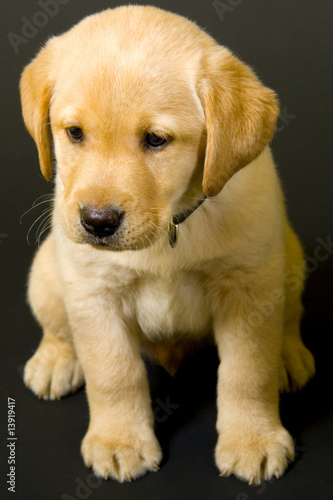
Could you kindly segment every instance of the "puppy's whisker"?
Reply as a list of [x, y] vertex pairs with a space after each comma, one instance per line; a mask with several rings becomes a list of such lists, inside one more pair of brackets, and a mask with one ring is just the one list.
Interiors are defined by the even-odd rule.
[[149, 242], [150, 246], [152, 246], [152, 242], [151, 239], [147, 236], [149, 235], [145, 235], [145, 238], [147, 238]]
[[191, 201], [201, 201], [203, 199], [203, 195], [201, 196], [197, 196], [199, 197], [193, 196], [183, 195], [180, 199], [182, 202], [185, 199], [187, 199]]
[[38, 201], [43, 199], [52, 201], [54, 198], [54, 194], [52, 193], [48, 193], [44, 194], [40, 196], [33, 202], [32, 206], [34, 206]]
[[48, 214], [45, 214], [45, 219], [41, 221], [36, 231], [36, 244], [37, 242], [39, 246], [41, 241], [41, 237], [51, 226], [51, 213]]
[[46, 224], [41, 231], [38, 236], [36, 240], [39, 246], [41, 243], [41, 238], [43, 234], [49, 230], [52, 226], [51, 222], [47, 224]]
[[[156, 238], [157, 238], [162, 235], [166, 235], [168, 238], [167, 226], [168, 222], [165, 218], [165, 223], [166, 223], [165, 227], [160, 227], [156, 225], [153, 221], [150, 221], [151, 226], [153, 227], [154, 233], [153, 233]], [[166, 256], [166, 250], [164, 245], [160, 245], [163, 250], [164, 256]], [[149, 239], [147, 235], [146, 237], [151, 241], [150, 238]]]
[[45, 214], [45, 217], [43, 221], [42, 219], [36, 231], [35, 236], [35, 245], [37, 242], [38, 246], [41, 242], [41, 239], [42, 235], [46, 232], [48, 228], [50, 228], [52, 224], [51, 223], [52, 217], [51, 219], [51, 214]]
[[142, 244], [142, 247], [145, 247], [145, 245], [144, 241], [142, 237], [140, 237], [140, 240]]
[[30, 241], [29, 240], [30, 234], [35, 225], [40, 221], [41, 221], [39, 227], [38, 225], [38, 229], [42, 223], [43, 224], [44, 223], [46, 219], [50, 219], [52, 211], [52, 207], [48, 207], [48, 208], [44, 210], [42, 214], [33, 222], [28, 231], [26, 238], [28, 244], [30, 245]]
[[[54, 195], [42, 195], [34, 201], [31, 207], [21, 215], [20, 220], [20, 224], [22, 224], [22, 221], [24, 217], [34, 209], [37, 208], [42, 205], [47, 203], [48, 204], [54, 201]], [[47, 198], [41, 201], [38, 201], [42, 199], [42, 198]]]
[[157, 226], [154, 222], [151, 221], [150, 223], [154, 230], [154, 234], [157, 238], [161, 233], [166, 233], [166, 232], [165, 228]]

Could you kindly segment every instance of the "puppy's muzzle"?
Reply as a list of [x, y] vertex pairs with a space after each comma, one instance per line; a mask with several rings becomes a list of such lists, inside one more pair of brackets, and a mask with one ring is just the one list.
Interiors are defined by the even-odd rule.
[[83, 207], [80, 212], [80, 222], [84, 229], [90, 234], [100, 239], [102, 239], [113, 235], [117, 232], [121, 225], [125, 214], [115, 207], [98, 208], [96, 207]]

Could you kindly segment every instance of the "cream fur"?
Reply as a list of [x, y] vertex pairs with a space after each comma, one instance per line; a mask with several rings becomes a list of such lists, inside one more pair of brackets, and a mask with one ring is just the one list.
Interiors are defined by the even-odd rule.
[[[213, 335], [221, 358], [218, 376], [218, 442], [214, 456], [221, 475], [233, 474], [251, 483], [281, 475], [294, 455], [293, 439], [280, 423], [278, 407], [278, 390], [302, 387], [314, 373], [313, 357], [300, 340], [299, 323], [302, 311], [300, 298], [303, 287], [303, 260], [301, 247], [287, 220], [281, 187], [268, 144], [274, 131], [278, 110], [276, 95], [260, 83], [251, 70], [192, 23], [183, 18], [152, 7], [122, 7], [88, 17], [64, 35], [51, 39], [22, 74], [21, 89], [24, 120], [38, 147], [41, 167], [46, 179], [52, 175], [51, 134], [56, 158], [56, 191], [51, 232], [36, 254], [29, 279], [29, 302], [44, 331], [43, 341], [25, 368], [25, 382], [40, 398], [59, 398], [86, 383], [90, 412], [90, 426], [82, 444], [83, 461], [99, 475], [126, 481], [158, 468], [162, 455], [154, 433], [148, 383], [140, 349], [144, 346], [167, 368], [174, 372], [186, 351]], [[80, 222], [80, 209], [85, 206], [103, 208], [112, 205], [125, 211], [123, 226], [102, 246], [91, 240]], [[168, 245], [167, 226], [170, 217], [193, 205], [204, 193], [210, 197], [180, 226], [179, 243], [174, 250]], [[159, 151], [143, 148], [143, 137], [148, 132], [173, 139]], [[74, 145], [65, 129], [74, 126], [83, 129], [84, 141]]]

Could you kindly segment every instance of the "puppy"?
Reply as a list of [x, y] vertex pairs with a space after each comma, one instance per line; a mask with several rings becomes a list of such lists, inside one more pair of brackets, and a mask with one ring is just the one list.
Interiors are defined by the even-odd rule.
[[212, 335], [221, 360], [218, 371], [216, 464], [222, 476], [233, 474], [250, 483], [281, 476], [294, 456], [293, 440], [279, 419], [279, 389], [302, 388], [314, 372], [314, 359], [302, 342], [299, 329], [304, 266], [301, 247], [287, 219], [281, 187], [268, 144], [274, 133], [279, 108], [274, 92], [263, 86], [250, 69], [195, 25], [182, 17], [151, 7], [129, 6], [106, 11], [86, 18], [67, 33], [51, 39], [23, 72], [20, 86], [25, 123], [38, 148], [41, 170], [46, 179], [51, 179], [53, 158], [56, 162], [55, 193], [51, 232], [38, 251], [31, 268], [28, 297], [34, 314], [45, 332], [40, 346], [25, 368], [25, 383], [42, 399], [58, 399], [78, 389], [85, 381], [90, 411], [90, 424], [82, 445], [83, 460], [100, 476], [126, 482], [157, 469], [163, 454], [156, 438], [148, 384], [141, 349], [145, 347], [172, 373], [186, 352]]

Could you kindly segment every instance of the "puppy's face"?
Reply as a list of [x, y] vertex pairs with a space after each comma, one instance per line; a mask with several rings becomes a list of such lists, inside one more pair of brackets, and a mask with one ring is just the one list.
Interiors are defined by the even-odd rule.
[[115, 250], [140, 249], [150, 245], [165, 232], [170, 217], [193, 205], [199, 196], [217, 194], [233, 174], [256, 157], [272, 137], [278, 110], [274, 93], [261, 85], [249, 69], [194, 25], [181, 17], [151, 7], [127, 7], [108, 11], [86, 19], [63, 36], [51, 39], [34, 61], [25, 69], [21, 82], [23, 110], [26, 125], [37, 143], [42, 171], [47, 179], [51, 176], [52, 160], [50, 143], [53, 139], [57, 168], [56, 213], [67, 236], [76, 242], [103, 245]]
[[82, 61], [81, 47], [71, 47], [71, 51], [55, 83], [50, 111], [51, 126], [57, 162], [58, 206], [63, 228], [69, 237], [77, 242], [107, 245], [114, 249], [138, 249], [151, 244], [158, 235], [166, 228], [171, 215], [180, 209], [181, 201], [191, 205], [191, 190], [199, 179], [199, 196], [202, 179], [205, 141], [205, 120], [201, 102], [195, 93], [190, 71], [187, 75], [172, 60], [171, 54], [164, 50], [151, 60], [150, 54], [146, 52], [138, 58], [136, 51], [131, 52], [131, 45], [124, 42], [121, 48], [122, 55], [116, 54], [115, 43], [108, 43], [100, 50], [91, 43], [83, 43], [90, 48], [84, 55], [90, 63], [78, 64], [72, 61]]

